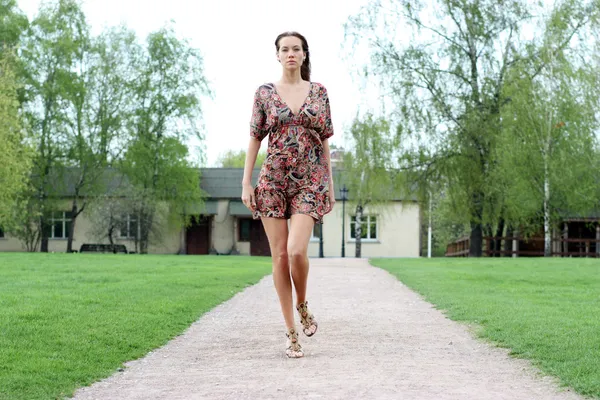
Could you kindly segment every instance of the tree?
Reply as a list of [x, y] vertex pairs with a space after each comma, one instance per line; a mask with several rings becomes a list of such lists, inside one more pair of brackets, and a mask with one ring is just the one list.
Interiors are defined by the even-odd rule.
[[140, 225], [140, 253], [146, 253], [152, 233], [158, 234], [161, 230], [155, 228], [159, 221], [180, 221], [189, 222], [189, 216], [185, 216], [185, 205], [202, 201], [198, 170], [186, 160], [189, 151], [182, 141], [191, 135], [203, 138], [196, 122], [201, 117], [200, 96], [210, 93], [204, 78], [201, 55], [185, 42], [177, 39], [172, 29], [165, 28], [149, 36], [146, 49], [136, 62], [138, 72], [133, 90], [132, 118], [128, 125], [129, 141], [121, 168], [136, 192], [134, 209]]
[[[532, 5], [528, 2], [517, 0], [499, 2], [490, 0], [437, 0], [426, 4], [420, 0], [373, 1], [347, 23], [347, 34], [357, 42], [368, 41], [371, 58], [365, 69], [366, 76], [375, 75], [396, 105], [393, 116], [402, 128], [401, 166], [420, 171], [420, 181], [426, 185], [435, 177], [444, 188], [451, 204], [456, 204], [455, 214], [465, 216], [470, 226], [470, 256], [481, 256], [484, 229], [492, 236], [492, 226], [504, 227], [504, 194], [490, 178], [494, 167], [495, 147], [503, 129], [501, 117], [504, 108], [509, 102], [505, 89], [512, 79], [523, 78], [510, 72], [515, 68], [535, 69], [545, 64], [537, 62], [539, 45], [521, 35], [522, 27], [534, 19], [533, 6], [540, 12], [545, 5]], [[564, 39], [556, 49], [568, 49], [573, 37], [597, 19], [598, 7], [591, 1], [565, 0], [560, 7], [571, 16], [561, 27]]]
[[27, 29], [28, 23], [27, 17], [18, 9], [16, 0], [0, 0], [0, 57], [5, 51], [16, 48], [19, 43], [22, 33]]
[[119, 137], [131, 112], [132, 82], [135, 77], [132, 56], [140, 51], [133, 34], [124, 28], [108, 30], [97, 38], [92, 38], [82, 33], [79, 44], [81, 51], [77, 53], [76, 66], [71, 79], [65, 90], [66, 110], [66, 127], [65, 136], [66, 156], [64, 162], [69, 167], [67, 171], [73, 190], [71, 209], [71, 225], [67, 242], [67, 252], [71, 252], [77, 218], [84, 210], [91, 199], [104, 193], [106, 189], [103, 179], [105, 170], [113, 161], [121, 156]]
[[26, 189], [30, 170], [31, 152], [26, 142], [26, 138], [19, 113], [19, 102], [17, 96], [17, 84], [10, 55], [6, 53], [0, 53], [0, 143], [2, 143], [2, 151], [0, 151], [0, 224], [5, 230], [9, 230], [14, 218], [14, 211], [21, 193]]
[[355, 254], [356, 258], [361, 258], [361, 239], [363, 235], [363, 211], [367, 205], [374, 209], [379, 205], [393, 199], [397, 193], [395, 189], [395, 178], [393, 170], [393, 158], [394, 150], [397, 146], [397, 136], [391, 134], [389, 125], [384, 119], [376, 118], [370, 113], [361, 118], [355, 119], [350, 130], [350, 150], [344, 153], [342, 179], [349, 191], [351, 203], [355, 206]]
[[538, 230], [542, 220], [545, 241], [544, 256], [551, 256], [552, 228], [567, 214], [583, 215], [595, 209], [600, 199], [597, 192], [597, 171], [594, 167], [597, 158], [598, 140], [595, 134], [600, 126], [597, 113], [600, 99], [596, 92], [600, 78], [597, 63], [583, 62], [576, 52], [568, 52], [561, 48], [565, 32], [557, 26], [569, 23], [570, 17], [566, 10], [558, 9], [548, 17], [538, 57], [540, 66], [532, 70], [513, 71], [529, 78], [513, 81], [514, 85], [506, 90], [510, 93], [511, 103], [506, 108], [504, 118], [507, 130], [501, 141], [503, 153], [499, 165], [503, 171], [512, 171], [515, 177], [508, 182], [507, 189], [511, 199], [508, 211], [521, 228]]
[[39, 220], [37, 226], [41, 233], [41, 251], [48, 252], [48, 237], [50, 229], [47, 216], [54, 206], [51, 200], [65, 188], [59, 184], [56, 176], [51, 180], [51, 174], [63, 167], [66, 156], [66, 137], [68, 115], [67, 110], [68, 94], [74, 75], [77, 59], [82, 50], [81, 45], [85, 40], [87, 29], [85, 18], [77, 2], [73, 0], [60, 0], [54, 4], [43, 3], [38, 15], [32, 22], [23, 39], [22, 57], [24, 65], [25, 99], [24, 111], [28, 124], [32, 131], [32, 139], [36, 147], [32, 172], [32, 184], [36, 191]]
[[[107, 239], [112, 246], [115, 242], [115, 238], [121, 233], [120, 230], [127, 221], [127, 216], [135, 215], [136, 211], [133, 207], [137, 204], [135, 189], [126, 182], [123, 175], [114, 170], [109, 170], [109, 175], [111, 175], [111, 180], [116, 183], [115, 187], [111, 187], [111, 191], [96, 197], [90, 201], [90, 207], [89, 218], [92, 224], [90, 235], [100, 241]], [[130, 229], [134, 234], [133, 238], [136, 252], [138, 251], [139, 242], [139, 238], [137, 226]]]
[[85, 17], [78, 4], [72, 3], [69, 22], [73, 28], [72, 42], [71, 46], [72, 56], [71, 64], [65, 72], [68, 77], [62, 83], [64, 106], [64, 157], [61, 161], [66, 168], [55, 167], [55, 171], [61, 171], [61, 175], [68, 177], [69, 184], [73, 186], [73, 195], [71, 207], [71, 219], [66, 252], [71, 253], [74, 232], [78, 216], [85, 208], [87, 204], [83, 192], [90, 184], [102, 169], [103, 165], [97, 162], [98, 158], [89, 140], [91, 136], [89, 130], [88, 118], [89, 96], [89, 72], [92, 68], [91, 45], [91, 39], [88, 26]]
[[[246, 155], [246, 150], [240, 150], [236, 151], [234, 150], [229, 150], [224, 153], [220, 155], [217, 161], [217, 166], [224, 168], [243, 168], [245, 163]], [[259, 151], [255, 165], [260, 166], [262, 165], [267, 155], [265, 151]]]

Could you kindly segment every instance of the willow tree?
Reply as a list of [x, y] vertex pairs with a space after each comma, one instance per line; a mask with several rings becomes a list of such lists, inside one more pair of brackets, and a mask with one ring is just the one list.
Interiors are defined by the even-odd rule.
[[[542, 68], [545, 64], [539, 63], [538, 42], [525, 38], [526, 28], [536, 30], [536, 13], [542, 12], [544, 5], [521, 0], [498, 1], [494, 0], [377, 0], [371, 2], [346, 24], [349, 46], [358, 46], [352, 54], [370, 53], [370, 60], [363, 68], [367, 78], [373, 77], [381, 82], [382, 91], [395, 105], [392, 117], [402, 125], [401, 166], [419, 171], [424, 182], [433, 175], [438, 177], [451, 203], [457, 206], [454, 215], [462, 215], [470, 227], [470, 256], [482, 255], [482, 241], [485, 227], [492, 234], [492, 226], [504, 226], [504, 192], [497, 190], [491, 178], [494, 167], [495, 147], [502, 131], [501, 114], [510, 100], [504, 92], [509, 80], [524, 78], [510, 73], [515, 68]], [[597, 4], [591, 1], [565, 0], [555, 6], [569, 16], [559, 28], [564, 31], [564, 41], [557, 45], [556, 50], [569, 48], [573, 37], [595, 21], [598, 14]]]
[[355, 207], [354, 220], [355, 254], [357, 258], [361, 258], [361, 240], [363, 236], [363, 213], [367, 206], [373, 209], [395, 198], [397, 194], [395, 182], [394, 157], [394, 152], [397, 145], [397, 135], [390, 131], [390, 124], [384, 119], [374, 117], [371, 113], [364, 116], [355, 119], [349, 132], [349, 148], [344, 152], [342, 180], [349, 191], [350, 203]]
[[136, 79], [132, 87], [131, 111], [132, 115], [127, 124], [128, 141], [121, 166], [136, 194], [132, 199], [136, 203], [132, 207], [139, 221], [139, 241], [141, 253], [146, 253], [153, 233], [157, 236], [162, 231], [160, 221], [177, 222], [189, 222], [189, 216], [185, 216], [185, 207], [191, 203], [200, 203], [202, 199], [199, 170], [189, 160], [189, 153], [184, 141], [193, 136], [203, 139], [199, 124], [201, 116], [201, 98], [211, 93], [205, 81], [202, 56], [184, 40], [178, 39], [172, 28], [165, 28], [148, 35], [146, 46], [136, 57]]
[[25, 96], [24, 111], [36, 148], [32, 172], [32, 184], [36, 192], [35, 197], [30, 200], [36, 204], [28, 209], [37, 209], [38, 221], [37, 225], [41, 236], [41, 251], [48, 251], [48, 238], [51, 228], [48, 216], [54, 207], [53, 200], [64, 188], [56, 184], [59, 180], [55, 174], [59, 167], [65, 166], [68, 148], [66, 135], [68, 127], [69, 116], [67, 110], [68, 97], [74, 82], [74, 72], [79, 57], [82, 53], [88, 34], [88, 27], [84, 15], [78, 2], [74, 0], [60, 0], [54, 3], [43, 3], [37, 15], [33, 20], [24, 36], [21, 54], [24, 71], [24, 90]]
[[69, 167], [63, 175], [68, 177], [72, 190], [70, 227], [67, 242], [67, 252], [71, 252], [77, 218], [88, 206], [95, 197], [103, 195], [108, 188], [106, 184], [108, 180], [105, 171], [117, 159], [122, 156], [122, 150], [126, 142], [123, 134], [127, 121], [132, 115], [131, 104], [133, 82], [137, 77], [132, 56], [139, 47], [134, 34], [122, 27], [107, 30], [97, 37], [82, 36], [70, 81], [65, 86], [65, 119], [64, 142], [65, 150], [64, 165]]
[[0, 154], [0, 226], [5, 230], [11, 227], [15, 210], [19, 197], [26, 187], [30, 170], [31, 152], [25, 140], [26, 138], [19, 111], [19, 104], [17, 92], [18, 85], [9, 53], [0, 54], [0, 143], [2, 143], [2, 150]]
[[16, 0], [0, 0], [0, 55], [6, 51], [9, 51], [16, 48], [20, 41], [21, 36], [28, 26], [28, 20], [24, 13], [18, 8]]
[[[216, 163], [218, 167], [225, 168], [243, 168], [245, 163], [246, 155], [246, 150], [228, 150], [222, 153], [218, 158]], [[255, 164], [256, 166], [260, 167], [263, 163], [267, 155], [266, 151], [259, 151]]]
[[[504, 110], [503, 118], [505, 129], [498, 148], [500, 154], [498, 166], [501, 174], [510, 175], [506, 188], [510, 200], [507, 205], [512, 220], [519, 221], [518, 225], [537, 234], [543, 224], [544, 246], [545, 257], [552, 254], [552, 230], [566, 215], [584, 216], [597, 209], [600, 199], [598, 195], [598, 141], [597, 134], [600, 124], [598, 113], [600, 98], [597, 92], [600, 81], [598, 57], [589, 47], [590, 41], [582, 41], [574, 44], [568, 49], [560, 47], [567, 39], [565, 30], [559, 27], [570, 24], [571, 15], [563, 10], [555, 10], [545, 22], [544, 33], [541, 37], [536, 68], [515, 69], [511, 72], [528, 79], [514, 79], [505, 92], [510, 95], [511, 102]], [[580, 56], [587, 53], [587, 57]]]

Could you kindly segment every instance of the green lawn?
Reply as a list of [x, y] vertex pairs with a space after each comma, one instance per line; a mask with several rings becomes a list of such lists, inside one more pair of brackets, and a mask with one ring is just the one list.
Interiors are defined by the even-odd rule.
[[600, 260], [588, 259], [489, 259], [434, 259], [427, 260], [373, 259], [370, 263], [389, 271], [404, 283], [424, 296], [427, 300], [446, 312], [447, 316], [454, 320], [478, 324], [481, 336], [509, 349], [514, 356], [529, 359], [545, 373], [558, 377], [564, 385], [570, 386], [582, 394], [600, 398]]
[[126, 361], [139, 358], [186, 330], [189, 325], [203, 314], [244, 288], [255, 283], [271, 271], [270, 259], [254, 257], [102, 255], [67, 254], [20, 254], [0, 253], [0, 400], [15, 399], [54, 399], [73, 394], [75, 389], [112, 374]]

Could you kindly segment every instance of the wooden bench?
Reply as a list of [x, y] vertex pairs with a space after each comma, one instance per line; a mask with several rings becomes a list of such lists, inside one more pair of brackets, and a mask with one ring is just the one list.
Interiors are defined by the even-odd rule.
[[86, 252], [105, 253], [111, 253], [115, 254], [119, 253], [128, 254], [126, 246], [122, 244], [86, 244], [81, 245], [79, 252], [82, 253]]

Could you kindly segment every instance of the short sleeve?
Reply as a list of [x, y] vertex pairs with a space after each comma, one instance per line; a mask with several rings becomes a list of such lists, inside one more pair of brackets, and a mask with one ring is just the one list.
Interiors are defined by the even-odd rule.
[[261, 142], [267, 134], [266, 126], [266, 114], [264, 110], [262, 97], [260, 93], [266, 89], [259, 87], [256, 91], [254, 97], [252, 113], [250, 124], [250, 135]]
[[324, 121], [323, 130], [320, 135], [321, 140], [323, 141], [331, 137], [334, 133], [331, 115], [330, 103], [327, 91], [325, 87], [321, 85], [322, 95], [322, 100], [324, 107], [324, 116], [323, 114]]

